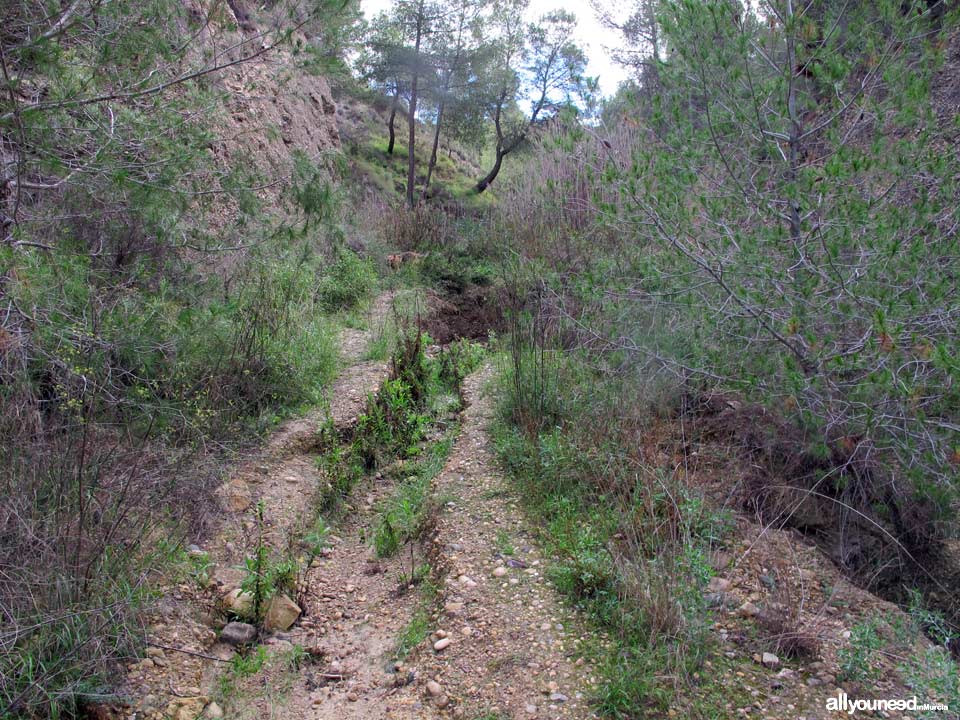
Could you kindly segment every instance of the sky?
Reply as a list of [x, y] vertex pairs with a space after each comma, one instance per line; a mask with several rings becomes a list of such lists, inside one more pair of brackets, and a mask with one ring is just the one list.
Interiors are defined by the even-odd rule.
[[[601, 26], [588, 2], [573, 0], [530, 0], [528, 11], [528, 19], [532, 21], [547, 13], [557, 9], [565, 9], [577, 15], [578, 23], [575, 38], [577, 42], [584, 50], [588, 58], [587, 75], [599, 77], [601, 92], [605, 95], [612, 95], [621, 81], [627, 78], [627, 72], [611, 60], [605, 48], [617, 45], [619, 39], [615, 33]], [[368, 18], [391, 6], [393, 0], [361, 0], [362, 9]], [[624, 1], [623, 6], [629, 5]]]

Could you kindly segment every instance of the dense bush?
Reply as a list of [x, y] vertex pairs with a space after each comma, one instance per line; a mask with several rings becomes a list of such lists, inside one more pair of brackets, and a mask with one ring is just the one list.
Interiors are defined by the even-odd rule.
[[[222, 450], [250, 441], [251, 431], [299, 404], [316, 400], [337, 366], [335, 335], [316, 292], [320, 271], [338, 236], [339, 212], [331, 172], [298, 159], [291, 183], [263, 182], [250, 158], [234, 157], [227, 168], [213, 151], [221, 85], [209, 81], [220, 63], [203, 45], [209, 33], [233, 33], [226, 5], [208, 18], [191, 13], [192, 2], [153, 0], [148, 2], [68, 3], [6, 3], [2, 35], [4, 66], [0, 104], [0, 236], [0, 486], [6, 499], [0, 514], [0, 714], [72, 716], [86, 693], [103, 696], [119, 663], [136, 655], [143, 639], [135, 614], [151, 594], [156, 570], [175, 558], [182, 540], [204, 529]], [[282, 24], [271, 24], [251, 56], [233, 55], [233, 62], [249, 61], [288, 38]], [[252, 187], [268, 185], [278, 208], [265, 214]]]
[[[956, 256], [957, 156], [942, 150], [952, 142], [944, 49], [958, 29], [956, 13], [941, 15], [934, 26], [921, 3], [911, 11], [901, 2], [854, 4], [815, 3], [810, 13], [793, 16], [779, 3], [764, 4], [752, 13], [724, 0], [704, 3], [653, 2], [661, 40], [674, 50], [669, 59], [655, 62], [657, 83], [642, 90], [625, 89], [608, 111], [599, 134], [575, 125], [551, 129], [523, 175], [504, 194], [503, 233], [514, 238], [525, 279], [514, 289], [547, 324], [566, 319], [562, 348], [580, 347], [598, 372], [630, 367], [635, 374], [670, 377], [679, 391], [701, 396], [733, 391], [789, 422], [799, 463], [761, 449], [781, 470], [789, 466], [801, 471], [785, 480], [794, 487], [794, 500], [765, 508], [769, 516], [789, 523], [789, 507], [813, 487], [833, 499], [837, 533], [860, 533], [849, 506], [886, 536], [867, 552], [843, 554], [847, 570], [864, 581], [887, 582], [904, 567], [935, 560], [942, 540], [956, 533], [958, 380], [955, 278], [948, 268]], [[542, 398], [534, 383], [516, 388]]]
[[349, 310], [354, 308], [370, 295], [378, 279], [373, 263], [369, 260], [361, 258], [355, 253], [345, 248], [338, 248], [335, 259], [326, 272], [321, 276], [317, 290], [317, 295], [321, 306], [328, 311]]

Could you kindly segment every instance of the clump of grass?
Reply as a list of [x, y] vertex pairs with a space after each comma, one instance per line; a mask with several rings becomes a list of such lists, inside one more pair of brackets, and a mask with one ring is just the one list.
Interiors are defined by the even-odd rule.
[[515, 549], [509, 535], [506, 531], [499, 529], [496, 536], [495, 543], [498, 552], [502, 555], [507, 556], [511, 556], [515, 554]]
[[322, 307], [329, 312], [352, 310], [371, 295], [377, 281], [376, 269], [371, 261], [360, 258], [357, 254], [346, 248], [342, 247], [337, 249], [336, 256], [327, 273], [321, 277], [317, 290], [317, 299]]
[[439, 588], [429, 579], [429, 566], [425, 566], [421, 572], [424, 578], [419, 584], [419, 595], [416, 607], [410, 619], [397, 638], [397, 643], [394, 653], [396, 659], [403, 660], [429, 636], [432, 625], [432, 611], [435, 604]]
[[373, 538], [375, 550], [379, 557], [389, 557], [395, 554], [405, 543], [420, 536], [429, 523], [431, 513], [430, 492], [431, 481], [442, 469], [452, 447], [452, 434], [448, 433], [444, 438], [430, 444], [413, 465], [404, 467], [403, 471], [408, 474], [397, 486], [394, 493], [384, 504], [380, 511]]

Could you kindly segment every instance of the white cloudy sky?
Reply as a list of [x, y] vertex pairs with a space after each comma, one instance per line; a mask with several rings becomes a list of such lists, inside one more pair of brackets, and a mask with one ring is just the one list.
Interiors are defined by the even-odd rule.
[[[626, 74], [622, 68], [610, 60], [605, 49], [618, 41], [616, 34], [601, 26], [588, 2], [575, 0], [529, 0], [528, 19], [533, 20], [555, 9], [565, 9], [574, 13], [578, 20], [576, 39], [578, 43], [585, 51], [589, 60], [587, 71], [589, 75], [599, 77], [602, 92], [606, 95], [612, 94], [616, 89], [620, 81], [626, 78]], [[379, 12], [389, 8], [392, 0], [361, 0], [362, 7], [368, 18]]]

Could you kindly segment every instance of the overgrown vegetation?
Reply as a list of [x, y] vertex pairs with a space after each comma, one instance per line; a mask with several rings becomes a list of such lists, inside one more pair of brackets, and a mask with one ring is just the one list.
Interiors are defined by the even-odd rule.
[[636, 717], [637, 707], [645, 707], [652, 717], [666, 711], [680, 687], [690, 693], [711, 647], [710, 618], [704, 591], [713, 571], [707, 559], [709, 552], [723, 544], [725, 520], [685, 486], [682, 469], [670, 474], [649, 466], [642, 457], [643, 425], [624, 411], [633, 398], [623, 395], [623, 381], [602, 377], [573, 356], [528, 341], [541, 335], [534, 318], [518, 316], [512, 328], [513, 364], [506, 369], [497, 444], [503, 462], [516, 481], [528, 511], [540, 526], [546, 551], [558, 560], [551, 570], [553, 584], [592, 620], [598, 630], [609, 633], [613, 646], [597, 652], [604, 682], [595, 701], [604, 713], [614, 717]]
[[[637, 1], [635, 23], [625, 29], [636, 43], [638, 79], [607, 104], [596, 129], [572, 122], [547, 131], [527, 170], [501, 189], [500, 218], [521, 260], [511, 283], [519, 311], [533, 314], [550, 335], [546, 344], [531, 336], [518, 339], [514, 358], [572, 354], [599, 378], [622, 378], [628, 397], [643, 397], [649, 377], [687, 403], [674, 403], [698, 438], [718, 437], [739, 450], [751, 470], [740, 501], [771, 525], [807, 528], [852, 578], [905, 603], [905, 587], [918, 586], [953, 616], [953, 602], [933, 578], [946, 564], [944, 540], [956, 535], [958, 376], [953, 272], [942, 273], [957, 254], [956, 181], [955, 118], [948, 99], [957, 59], [945, 49], [957, 38], [957, 14], [940, 3], [786, 3]], [[531, 376], [513, 389], [538, 400], [534, 416], [548, 427], [579, 385], [551, 394], [552, 378]], [[739, 406], [718, 410], [726, 396]]]
[[[0, 715], [74, 715], [84, 694], [101, 695], [118, 662], [138, 655], [142, 638], [136, 614], [152, 591], [153, 571], [176, 560], [180, 541], [203, 530], [223, 448], [235, 447], [285, 411], [317, 401], [337, 366], [337, 347], [328, 309], [355, 303], [371, 286], [370, 272], [354, 272], [361, 263], [343, 248], [338, 168], [324, 157], [290, 156], [288, 178], [238, 155], [225, 164], [216, 152], [224, 99], [222, 79], [228, 68], [270, 57], [293, 63], [287, 52], [322, 12], [329, 27], [348, 7], [339, 2], [274, 2], [274, 20], [251, 13], [238, 20], [231, 4], [153, 0], [103, 3], [5, 3], [3, 15], [0, 138], [0, 489], [8, 500], [0, 514], [0, 602], [5, 617], [0, 637]], [[337, 292], [321, 277], [330, 257], [356, 278]], [[252, 27], [259, 42], [235, 47], [229, 57], [211, 48], [237, 37], [237, 24]], [[257, 186], [270, 187], [270, 206], [263, 207]], [[331, 60], [340, 50], [331, 45], [323, 50]]]

